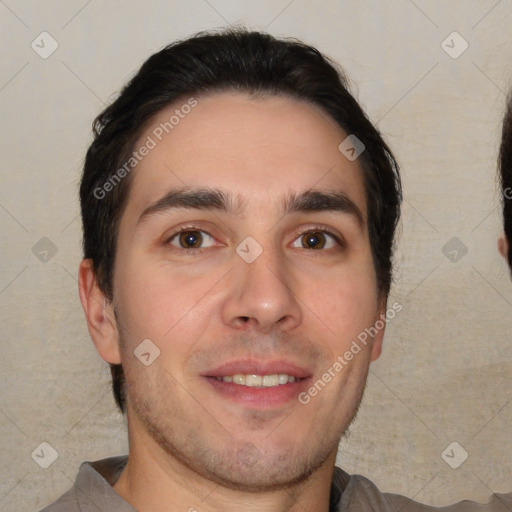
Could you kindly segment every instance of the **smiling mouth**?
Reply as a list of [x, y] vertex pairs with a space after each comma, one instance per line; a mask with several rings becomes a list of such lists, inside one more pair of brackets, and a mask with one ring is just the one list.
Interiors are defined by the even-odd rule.
[[207, 370], [202, 376], [219, 396], [240, 406], [254, 410], [265, 410], [283, 407], [295, 401], [299, 393], [305, 390], [313, 377], [313, 371], [284, 360], [264, 361], [258, 361], [246, 359], [228, 362], [215, 369]]
[[251, 374], [240, 374], [212, 377], [210, 377], [218, 381], [235, 384], [241, 386], [261, 388], [267, 388], [281, 386], [290, 383], [300, 382], [305, 379], [296, 377], [296, 376], [283, 373], [278, 374], [263, 375]]

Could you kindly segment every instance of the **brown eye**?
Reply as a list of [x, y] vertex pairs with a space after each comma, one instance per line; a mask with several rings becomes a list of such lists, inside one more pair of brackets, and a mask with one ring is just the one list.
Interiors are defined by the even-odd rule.
[[[301, 247], [307, 249], [312, 249], [316, 250], [323, 249], [329, 249], [339, 244], [335, 236], [326, 232], [322, 231], [309, 231], [300, 235], [296, 242], [295, 241], [293, 247]], [[296, 245], [300, 242], [300, 246]]]
[[[213, 238], [209, 235], [203, 231], [197, 230], [188, 230], [186, 231], [182, 231], [173, 236], [169, 241], [170, 244], [181, 249], [195, 249], [209, 247], [213, 246]], [[202, 243], [209, 242], [206, 246]]]
[[320, 249], [324, 247], [326, 242], [324, 234], [320, 232], [313, 232], [302, 235], [302, 244], [304, 248], [313, 249]]

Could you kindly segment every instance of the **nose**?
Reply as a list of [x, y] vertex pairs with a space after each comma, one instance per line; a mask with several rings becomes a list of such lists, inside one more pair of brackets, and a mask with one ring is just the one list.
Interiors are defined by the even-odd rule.
[[223, 304], [222, 315], [225, 325], [241, 330], [253, 329], [262, 333], [267, 333], [275, 329], [288, 330], [292, 329], [302, 322], [302, 311], [301, 304], [293, 285], [292, 273], [281, 250], [266, 248], [255, 260], [250, 263], [246, 261], [238, 254], [234, 254], [235, 266], [230, 275], [230, 283], [228, 293]]

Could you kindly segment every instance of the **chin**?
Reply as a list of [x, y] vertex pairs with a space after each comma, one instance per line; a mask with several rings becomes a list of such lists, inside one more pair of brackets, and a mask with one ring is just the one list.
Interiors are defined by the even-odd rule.
[[208, 457], [209, 464], [204, 468], [207, 473], [206, 477], [225, 487], [233, 490], [254, 493], [269, 492], [296, 486], [308, 480], [314, 472], [324, 464], [332, 452], [332, 447], [323, 446], [321, 450], [310, 450], [309, 454], [301, 454], [287, 450], [282, 450], [277, 454], [276, 450], [269, 447], [269, 453], [265, 454], [252, 443], [248, 442], [233, 453]]

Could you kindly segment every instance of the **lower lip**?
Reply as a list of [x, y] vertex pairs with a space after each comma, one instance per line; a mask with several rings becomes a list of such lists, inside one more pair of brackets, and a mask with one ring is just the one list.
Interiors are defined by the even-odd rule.
[[218, 394], [237, 403], [262, 409], [281, 406], [293, 400], [298, 401], [298, 395], [302, 392], [306, 390], [309, 384], [310, 378], [305, 378], [297, 382], [289, 383], [272, 387], [250, 387], [217, 380], [215, 377], [204, 377]]

